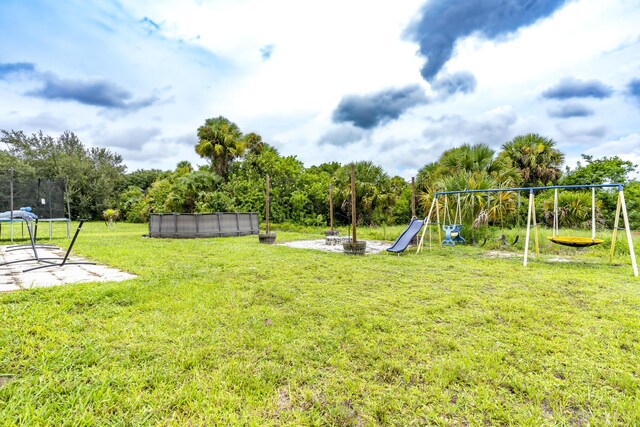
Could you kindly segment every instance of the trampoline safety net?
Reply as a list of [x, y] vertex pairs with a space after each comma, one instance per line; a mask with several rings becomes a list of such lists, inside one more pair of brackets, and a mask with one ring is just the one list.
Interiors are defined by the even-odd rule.
[[41, 219], [54, 219], [65, 220], [69, 218], [68, 209], [68, 205], [66, 197], [66, 179], [45, 179], [39, 178], [29, 175], [19, 174], [15, 171], [0, 171], [0, 211], [17, 210], [23, 207], [31, 207], [32, 211]]

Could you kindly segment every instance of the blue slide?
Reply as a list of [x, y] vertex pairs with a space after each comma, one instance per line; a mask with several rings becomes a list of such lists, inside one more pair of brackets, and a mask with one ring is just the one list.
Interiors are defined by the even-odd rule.
[[403, 251], [407, 248], [411, 241], [418, 233], [424, 224], [424, 220], [420, 220], [413, 218], [410, 223], [406, 230], [401, 234], [391, 247], [386, 250], [389, 252], [399, 253]]

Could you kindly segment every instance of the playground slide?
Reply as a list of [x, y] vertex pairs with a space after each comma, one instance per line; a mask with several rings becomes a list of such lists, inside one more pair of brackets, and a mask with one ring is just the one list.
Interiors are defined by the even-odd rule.
[[393, 252], [398, 253], [403, 251], [407, 248], [411, 241], [418, 233], [424, 224], [424, 220], [420, 220], [413, 218], [410, 223], [406, 230], [402, 233], [390, 248], [386, 248], [388, 252]]

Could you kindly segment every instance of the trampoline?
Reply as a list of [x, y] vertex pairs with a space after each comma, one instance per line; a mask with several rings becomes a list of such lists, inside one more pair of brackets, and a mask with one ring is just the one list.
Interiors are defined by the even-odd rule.
[[[53, 238], [53, 222], [66, 222], [67, 238], [70, 238], [70, 224], [71, 220], [67, 178], [55, 179], [44, 179], [25, 174], [21, 174], [11, 169], [7, 171], [0, 171], [0, 211], [15, 211], [24, 208], [29, 208], [39, 219], [40, 223], [49, 222], [49, 239]], [[13, 225], [16, 221], [4, 220], [9, 227], [11, 240], [13, 241]], [[0, 236], [2, 231], [0, 227]]]

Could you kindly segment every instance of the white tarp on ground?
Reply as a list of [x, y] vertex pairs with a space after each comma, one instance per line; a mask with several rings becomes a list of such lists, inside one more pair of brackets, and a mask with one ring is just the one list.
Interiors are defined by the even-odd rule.
[[[24, 270], [46, 264], [35, 261], [33, 251], [30, 247], [20, 250], [10, 251], [5, 247], [0, 247], [0, 264], [17, 260], [29, 259], [29, 261], [6, 265], [0, 265], [0, 292], [43, 287], [55, 286], [74, 283], [88, 282], [121, 281], [137, 277], [135, 275], [118, 270], [114, 268], [98, 265], [83, 264], [79, 265], [67, 264], [61, 267], [53, 266], [24, 273]], [[66, 251], [59, 248], [37, 248], [39, 258], [59, 258], [61, 263]], [[89, 261], [72, 255], [66, 262], [84, 262]]]

